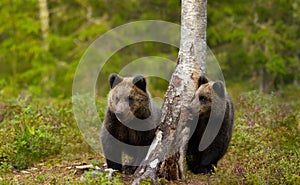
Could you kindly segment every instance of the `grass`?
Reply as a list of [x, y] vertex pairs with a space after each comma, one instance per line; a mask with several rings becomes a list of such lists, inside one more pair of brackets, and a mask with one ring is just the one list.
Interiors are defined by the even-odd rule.
[[[64, 99], [33, 99], [14, 98], [10, 99], [0, 99], [0, 184], [120, 184], [130, 184], [132, 177], [116, 173], [110, 180], [107, 173], [101, 171], [94, 179], [91, 172], [75, 169], [76, 165], [89, 164], [104, 166], [104, 160], [102, 156], [90, 148], [83, 138], [74, 119], [71, 101]], [[293, 90], [291, 95], [287, 92], [270, 95], [261, 95], [256, 92], [245, 93], [235, 98], [236, 112], [234, 134], [228, 152], [220, 162], [215, 174], [207, 175], [196, 175], [186, 172], [186, 183], [192, 184], [300, 184], [300, 119], [298, 93]], [[98, 103], [99, 115], [103, 118], [106, 103], [104, 99], [100, 99]]]

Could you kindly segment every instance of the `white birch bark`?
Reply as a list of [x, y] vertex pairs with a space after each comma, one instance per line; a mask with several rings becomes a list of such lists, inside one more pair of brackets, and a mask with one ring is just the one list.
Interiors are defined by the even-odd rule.
[[164, 101], [162, 109], [162, 115], [161, 122], [153, 142], [146, 158], [135, 173], [135, 179], [133, 184], [138, 184], [142, 179], [151, 178], [155, 185], [157, 174], [171, 180], [183, 179], [184, 160], [186, 147], [190, 132], [190, 128], [186, 124], [191, 115], [184, 107], [188, 105], [196, 89], [198, 79], [200, 74], [205, 74], [206, 60], [206, 35], [207, 15], [206, 10], [207, 0], [182, 0], [182, 16], [181, 20], [182, 24], [180, 49], [176, 68], [172, 76]]

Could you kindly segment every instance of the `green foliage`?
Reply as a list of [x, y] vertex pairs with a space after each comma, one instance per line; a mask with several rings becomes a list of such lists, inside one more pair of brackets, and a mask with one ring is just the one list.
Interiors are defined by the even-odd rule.
[[[47, 105], [47, 101], [43, 103], [35, 104], [33, 107], [34, 102], [24, 102], [21, 100], [14, 102], [5, 104], [5, 109], [3, 112], [5, 118], [0, 131], [0, 141], [1, 165], [5, 170], [7, 165], [11, 166], [18, 169], [25, 169], [33, 165], [37, 162], [43, 161], [47, 158], [57, 155], [61, 155], [67, 158], [71, 159], [79, 155], [73, 152], [79, 150], [82, 146], [83, 142], [79, 131], [74, 129], [77, 127], [73, 117], [70, 103], [60, 103], [57, 105]], [[75, 145], [67, 145], [72, 141]], [[86, 149], [89, 148], [85, 145]]]
[[0, 78], [7, 79], [8, 85], [11, 86], [18, 85], [17, 89], [10, 89], [10, 87], [3, 88], [7, 94], [19, 94], [23, 89], [36, 97], [47, 96], [67, 96], [71, 94], [71, 87], [74, 73], [79, 60], [87, 46], [98, 36], [106, 31], [109, 27], [105, 20], [102, 20], [98, 17], [87, 21], [86, 14], [88, 10], [85, 7], [84, 1], [65, 2], [64, 5], [58, 1], [48, 1], [48, 6], [50, 13], [50, 26], [48, 42], [49, 44], [49, 50], [42, 47], [41, 30], [40, 25], [38, 0], [26, 2], [21, 2], [5, 0], [0, 2], [0, 15], [1, 19], [0, 34], [0, 57], [1, 61], [0, 66]]
[[[72, 1], [48, 0], [50, 24], [48, 40], [49, 48], [44, 48], [43, 43], [38, 0], [19, 1], [0, 0], [0, 120], [4, 117], [0, 124], [0, 184], [30, 183], [43, 184], [90, 184], [101, 183], [119, 184], [121, 178], [113, 176], [109, 182], [106, 173], [99, 173], [96, 178], [92, 178], [92, 172], [86, 172], [86, 178], [79, 182], [78, 171], [75, 170], [62, 178], [60, 173], [47, 173], [21, 180], [11, 173], [12, 170], [29, 168], [40, 162], [45, 162], [50, 166], [54, 163], [79, 159], [92, 153], [91, 149], [84, 141], [74, 119], [70, 100], [65, 99], [71, 95], [73, 78], [77, 65], [86, 48], [103, 33], [115, 27], [131, 21], [157, 19], [180, 23], [180, 0], [153, 0], [149, 1], [129, 0], [110, 1], [104, 0], [80, 0]], [[300, 136], [299, 93], [300, 69], [299, 60], [300, 30], [300, 3], [292, 0], [255, 1], [245, 0], [208, 1], [208, 18], [207, 41], [220, 63], [230, 92], [236, 102], [236, 114], [235, 129], [230, 149], [219, 165], [216, 173], [210, 176], [186, 174], [192, 185], [202, 181], [214, 184], [300, 184], [299, 169], [300, 163], [299, 158]], [[96, 101], [99, 117], [104, 118], [106, 102], [104, 98], [108, 90], [107, 77], [111, 72], [119, 72], [127, 63], [145, 56], [160, 56], [176, 61], [178, 49], [161, 43], [145, 42], [127, 46], [111, 57], [101, 73], [97, 83], [99, 96]], [[152, 96], [163, 96], [168, 82], [151, 77], [148, 82]], [[262, 81], [266, 92], [277, 91], [270, 95], [259, 94], [256, 90], [239, 96], [240, 92], [256, 89]], [[98, 134], [99, 125], [92, 125], [90, 134]], [[103, 162], [102, 158], [91, 161], [94, 166]], [[89, 113], [82, 101], [82, 113]]]
[[[279, 95], [262, 95], [256, 92], [250, 92], [240, 96], [236, 105], [236, 110], [235, 125], [233, 135], [228, 152], [220, 162], [215, 174], [211, 175], [202, 175], [196, 176], [188, 173], [188, 178], [195, 182], [201, 181], [213, 184], [294, 184], [299, 184], [300, 180], [299, 171], [300, 162], [299, 157], [300, 137], [299, 139], [300, 129], [299, 125], [300, 117], [298, 109], [300, 102], [297, 102], [297, 107], [291, 106], [291, 102], [282, 102]], [[290, 94], [290, 92], [285, 92], [285, 94]]]
[[236, 122], [235, 130], [232, 141], [230, 158], [234, 158], [238, 163], [239, 167], [249, 184], [296, 184], [299, 182], [298, 169], [300, 163], [298, 150], [300, 145], [299, 135], [300, 131], [297, 125], [300, 116], [298, 110], [290, 107], [289, 103], [280, 101], [279, 98], [274, 95], [266, 96], [260, 95], [256, 92], [251, 92], [240, 97]]
[[[90, 1], [82, 0], [62, 2], [58, 0], [48, 0], [49, 18], [50, 24], [48, 41], [49, 49], [42, 48], [41, 27], [38, 2], [37, 0], [22, 2], [3, 0], [0, 4], [0, 56], [0, 78], [4, 79], [7, 85], [1, 90], [4, 96], [13, 94], [17, 96], [21, 91], [26, 91], [36, 97], [50, 96], [57, 97], [67, 97], [71, 94], [72, 82], [76, 67], [82, 55], [87, 47], [102, 34], [114, 27], [133, 21], [151, 19], [163, 20], [180, 23], [180, 1], [168, 0], [164, 1], [158, 0], [147, 1], [127, 0], [112, 1], [100, 0], [94, 0]], [[299, 53], [298, 47], [300, 42], [298, 22], [300, 24], [299, 8], [300, 4], [291, 0], [284, 2], [280, 0], [271, 1], [267, 3], [261, 0], [253, 1], [248, 0], [244, 1], [233, 0], [235, 1], [208, 2], [208, 22], [207, 39], [209, 45], [219, 60], [227, 81], [250, 82], [252, 89], [256, 88], [261, 80], [258, 70], [265, 69], [264, 91], [274, 90], [300, 80]], [[110, 63], [103, 71], [103, 76], [105, 80], [109, 73], [118, 71], [129, 62], [140, 57], [152, 55], [166, 57], [176, 61], [177, 50], [166, 45], [154, 43], [143, 43], [128, 47], [111, 57]], [[161, 83], [153, 80], [153, 85], [159, 88]]]
[[[194, 175], [187, 171], [187, 179], [192, 185], [200, 181], [215, 184], [299, 184], [300, 180], [298, 172], [300, 164], [299, 155], [300, 142], [299, 137], [299, 131], [300, 115], [298, 109], [300, 103], [298, 99], [298, 93], [295, 89], [282, 92], [276, 95], [265, 95], [254, 92], [246, 93], [236, 98], [236, 111], [235, 126], [229, 150], [219, 164], [214, 175]], [[0, 106], [0, 114], [5, 116], [0, 132], [0, 174], [4, 175], [0, 183], [8, 185], [14, 175], [10, 174], [13, 167], [21, 168], [30, 167], [39, 162], [47, 163], [51, 166], [59, 161], [70, 161], [78, 159], [84, 161], [85, 156], [92, 153], [89, 147], [83, 141], [72, 115], [72, 108], [70, 102], [62, 99], [43, 99], [26, 101], [20, 100], [6, 100], [4, 104]], [[97, 172], [97, 174], [93, 171], [85, 172], [83, 180], [81, 180], [77, 170], [69, 170], [63, 177], [59, 172], [55, 172], [50, 169], [45, 176], [39, 173], [35, 176], [30, 175], [22, 180], [14, 180], [18, 182], [33, 182], [37, 184], [45, 183], [74, 184], [88, 184], [103, 183], [118, 184], [131, 181], [130, 177], [121, 177], [114, 175], [108, 179], [107, 173]], [[101, 119], [103, 119], [106, 103], [105, 99], [99, 98], [96, 105]], [[92, 157], [89, 163], [95, 166], [101, 166], [104, 161], [97, 153], [98, 158]], [[150, 184], [150, 180], [145, 180], [143, 184]], [[282, 98], [286, 96], [289, 97], [289, 102]]]
[[241, 119], [247, 121], [247, 124], [251, 126], [268, 126], [272, 128], [283, 126], [290, 127], [288, 128], [293, 128], [297, 126], [297, 121], [298, 111], [292, 109], [290, 103], [285, 102], [276, 100], [278, 99], [275, 94], [267, 95], [260, 95], [257, 91], [253, 91], [248, 93], [243, 96], [241, 96], [239, 100], [240, 106], [239, 108], [241, 109], [240, 113], [243, 113]]
[[[300, 42], [299, 37], [299, 27], [295, 29], [295, 23], [299, 23], [300, 20], [298, 7], [300, 2], [278, 0], [266, 2], [261, 0], [253, 1], [236, 1], [208, 2], [208, 22], [207, 39], [210, 47], [212, 47], [215, 53], [224, 53], [220, 59], [221, 65], [227, 81], [233, 80], [236, 81], [241, 80], [244, 82], [249, 80], [257, 85], [253, 86], [258, 88], [258, 83], [263, 80], [264, 82], [264, 90], [267, 92], [277, 87], [279, 78], [281, 80], [280, 86], [293, 83], [293, 79], [299, 79], [299, 52], [295, 44]], [[263, 77], [258, 74], [260, 69], [265, 69], [266, 71]], [[297, 67], [288, 62], [292, 60], [297, 61]], [[295, 68], [292, 71], [290, 67]]]
[[101, 172], [90, 170], [91, 171], [87, 171], [84, 173], [84, 177], [81, 183], [81, 184], [85, 185], [94, 184], [99, 184], [116, 185], [122, 185], [123, 183], [119, 181], [119, 176], [111, 176], [107, 173], [103, 172]]

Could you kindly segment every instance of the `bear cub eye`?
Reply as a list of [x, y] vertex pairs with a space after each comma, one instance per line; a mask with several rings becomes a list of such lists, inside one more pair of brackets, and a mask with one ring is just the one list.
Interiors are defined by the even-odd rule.
[[207, 102], [207, 98], [205, 96], [201, 96], [200, 95], [199, 100], [201, 104], [205, 104]]
[[133, 105], [134, 101], [133, 97], [129, 96], [128, 99], [129, 106]]
[[119, 98], [117, 97], [115, 97], [115, 99], [116, 105], [119, 101]]

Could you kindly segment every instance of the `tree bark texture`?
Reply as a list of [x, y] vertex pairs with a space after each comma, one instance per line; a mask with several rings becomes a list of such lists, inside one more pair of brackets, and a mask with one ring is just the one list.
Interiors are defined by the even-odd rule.
[[156, 136], [149, 149], [147, 156], [135, 173], [135, 179], [133, 184], [138, 184], [142, 179], [149, 178], [155, 183], [158, 176], [171, 180], [185, 179], [183, 171], [184, 167], [184, 159], [187, 145], [190, 134], [190, 129], [187, 125], [187, 121], [192, 118], [191, 113], [185, 108], [189, 103], [197, 87], [197, 82], [200, 74], [205, 74], [206, 60], [206, 35], [207, 15], [206, 10], [207, 0], [182, 0], [182, 16], [181, 20], [182, 24], [181, 31], [181, 39], [180, 48], [177, 65], [171, 79], [168, 89], [166, 93], [162, 110], [162, 115], [160, 125], [156, 133]]

